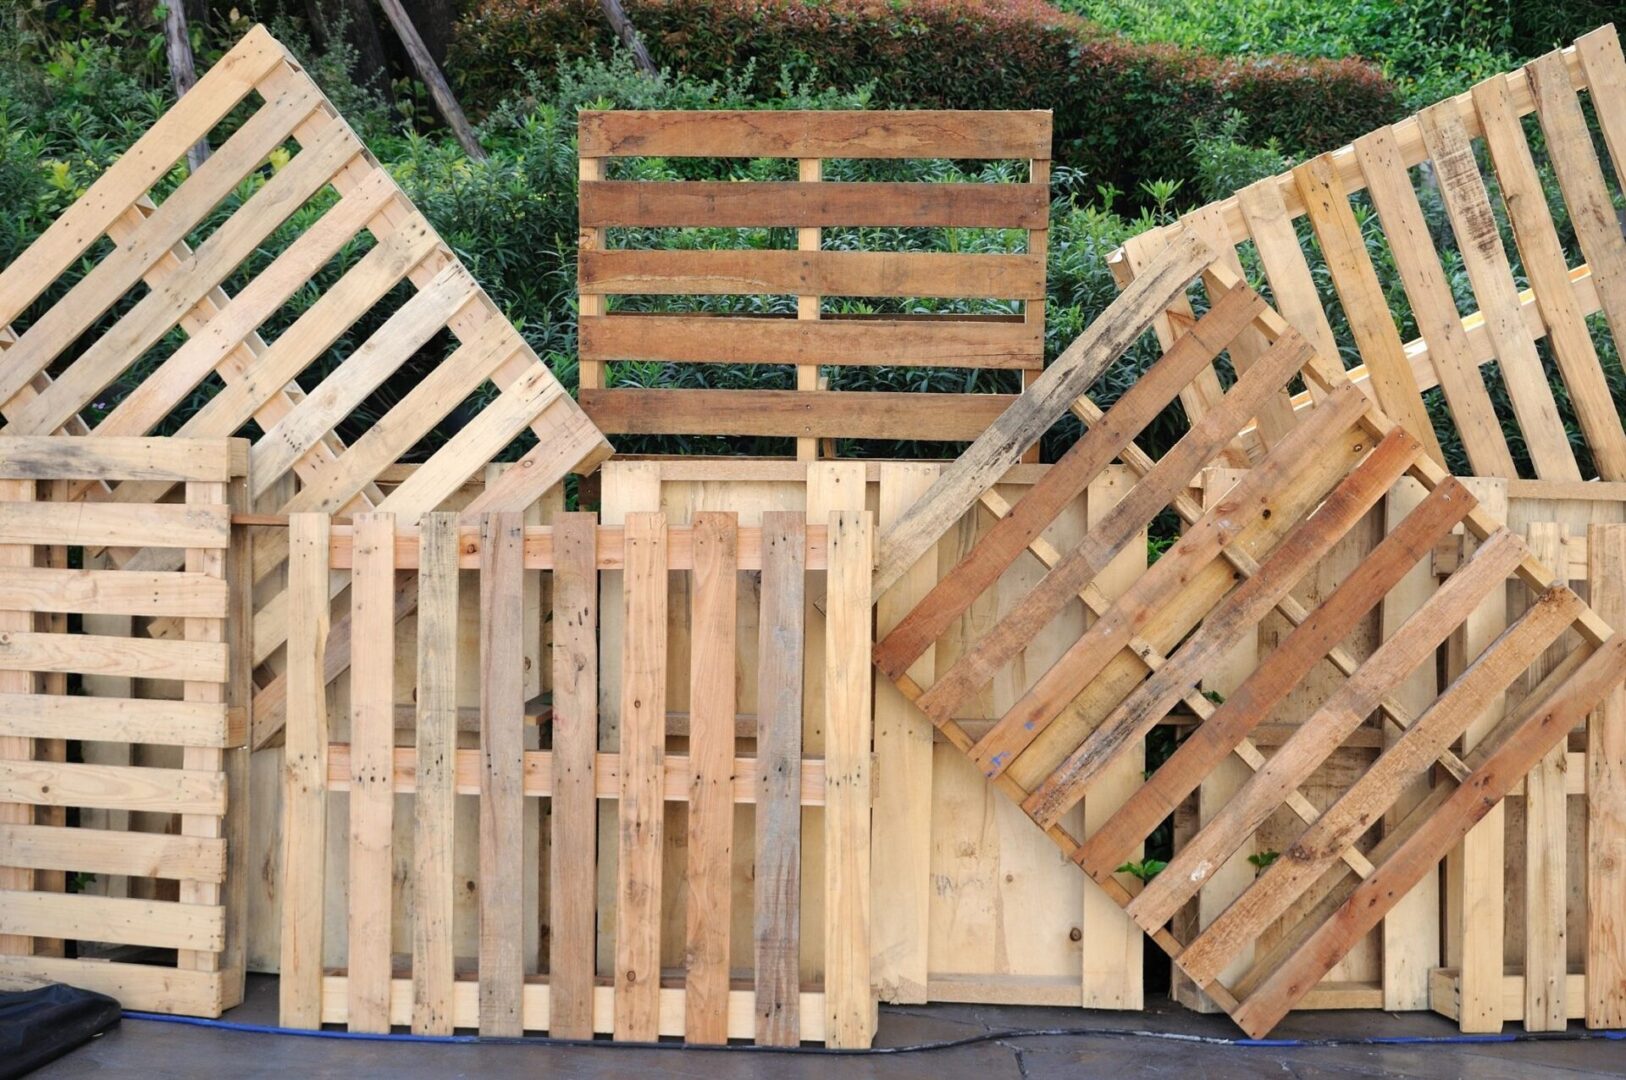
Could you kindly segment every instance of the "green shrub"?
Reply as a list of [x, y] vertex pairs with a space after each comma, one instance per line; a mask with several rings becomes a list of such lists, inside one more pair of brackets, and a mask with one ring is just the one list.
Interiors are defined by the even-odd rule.
[[[1054, 160], [1083, 170], [1092, 180], [1133, 192], [1147, 177], [1187, 178], [1186, 146], [1194, 120], [1216, 125], [1233, 108], [1247, 116], [1252, 139], [1275, 139], [1289, 155], [1326, 151], [1401, 114], [1398, 94], [1376, 70], [1355, 60], [1223, 59], [1195, 50], [1127, 43], [1037, 0], [995, 4], [973, 0], [764, 0], [639, 0], [627, 7], [657, 63], [705, 81], [747, 77], [752, 96], [763, 100], [780, 95], [775, 79], [786, 69], [840, 88], [871, 87], [875, 106], [897, 108], [1042, 108], [1055, 110]], [[483, 0], [460, 25], [449, 63], [470, 106], [485, 108], [513, 93], [517, 69], [551, 73], [562, 60], [612, 54], [616, 43], [594, 0]]]

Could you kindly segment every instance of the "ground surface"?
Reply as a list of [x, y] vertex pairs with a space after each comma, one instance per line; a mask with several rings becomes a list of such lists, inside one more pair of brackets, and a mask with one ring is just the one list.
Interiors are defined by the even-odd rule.
[[[1086, 1028], [1098, 1031], [1138, 1030], [1188, 1038], [1112, 1035], [1006, 1038], [933, 1052], [844, 1057], [736, 1052], [493, 1044], [465, 1045], [392, 1043], [243, 1033], [129, 1019], [113, 1032], [36, 1073], [36, 1077], [153, 1077], [234, 1080], [259, 1076], [434, 1078], [576, 1077], [609, 1078], [652, 1074], [713, 1080], [873, 1077], [942, 1080], [1041, 1080], [1052, 1077], [1170, 1077], [1179, 1080], [1223, 1080], [1269, 1076], [1312, 1077], [1491, 1078], [1626, 1076], [1626, 1042], [1601, 1040], [1452, 1045], [1242, 1047], [1193, 1042], [1191, 1035], [1232, 1040], [1238, 1033], [1225, 1017], [1200, 1016], [1166, 1005], [1138, 1015], [1039, 1008], [939, 1005], [881, 1009], [878, 1046], [906, 1046], [1020, 1028]], [[1295, 1014], [1274, 1034], [1277, 1038], [1312, 1040], [1455, 1035], [1455, 1026], [1437, 1016], [1344, 1012]], [[274, 978], [253, 977], [247, 1003], [226, 1018], [243, 1023], [275, 1024], [277, 994]]]

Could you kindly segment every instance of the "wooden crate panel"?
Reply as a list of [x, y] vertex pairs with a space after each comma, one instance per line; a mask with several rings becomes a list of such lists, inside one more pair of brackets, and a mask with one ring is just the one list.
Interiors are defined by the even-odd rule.
[[[74, 439], [0, 436], [0, 693], [0, 981], [11, 987], [48, 979], [115, 993], [127, 1008], [215, 1016], [241, 1000], [245, 967], [247, 789], [246, 545], [229, 532], [230, 513], [246, 499], [247, 444], [240, 440]], [[74, 483], [91, 479], [145, 481], [179, 489], [179, 502], [71, 504], [62, 500]], [[181, 558], [168, 569], [104, 569], [109, 542], [157, 543]], [[169, 696], [164, 700], [134, 696], [137, 679]], [[176, 624], [174, 636], [150, 637], [151, 624]]]
[[[1011, 799], [1206, 993], [1253, 1035], [1263, 1035], [1323, 979], [1618, 680], [1623, 641], [1408, 433], [1258, 297], [1190, 230], [1176, 234], [1099, 323], [1137, 332], [1162, 317], [1177, 330], [1163, 358], [1125, 399], [1103, 414], [1084, 393], [1123, 347], [1086, 362], [1058, 363], [880, 536], [876, 589], [891, 587], [1034, 438], [1069, 408], [1085, 422], [1086, 435], [1004, 519], [880, 638], [875, 664], [996, 787]], [[1138, 478], [1023, 599], [1005, 609], [926, 686], [915, 679], [917, 661], [1038, 535], [1057, 510], [1117, 456]], [[974, 736], [955, 716], [1075, 599], [1097, 618], [992, 726]], [[1359, 662], [1340, 644], [1401, 580], [1460, 527], [1471, 545], [1445, 581]], [[1107, 774], [1175, 709], [1189, 710], [1197, 724], [1172, 757], [1077, 836], [1062, 817], [1087, 795], [1107, 790]], [[1289, 848], [1195, 934], [1178, 918], [1242, 846], [1282, 812], [1298, 817]], [[1310, 606], [1294, 597], [1293, 588], [1404, 483], [1417, 483], [1425, 495], [1341, 582]], [[1135, 435], [1221, 351], [1252, 360], [1159, 460], [1135, 447]], [[1164, 869], [1137, 882], [1124, 872], [1148, 834], [1236, 756], [1250, 771], [1206, 812]], [[1190, 481], [1298, 378], [1315, 390], [1315, 404], [1257, 425], [1261, 457], [1199, 506], [1186, 491]], [[1376, 711], [1399, 733], [1368, 768], [1319, 809], [1300, 789]], [[1158, 513], [1171, 508], [1186, 521], [1184, 537], [1114, 599], [1101, 595], [1102, 572]], [[1267, 757], [1251, 736], [1324, 659], [1343, 677]], [[1293, 626], [1275, 649], [1216, 704], [1197, 689], [1276, 612]], [[1450, 680], [1417, 709], [1394, 700], [1399, 685], [1449, 644], [1459, 657]], [[1500, 635], [1482, 621], [1486, 603], [1501, 600], [1511, 578], [1529, 605]], [[1372, 846], [1361, 843], [1370, 826], [1419, 781], [1429, 790]], [[1199, 320], [1175, 315], [1195, 278], [1204, 278], [1214, 304]], [[1572, 659], [1546, 672], [1544, 656], [1570, 632], [1581, 641]], [[1530, 695], [1503, 715], [1504, 692], [1533, 670]]]
[[[820, 456], [820, 440], [970, 441], [1007, 402], [993, 394], [900, 394], [857, 391], [842, 368], [880, 365], [1026, 372], [1022, 386], [1042, 367], [1050, 141], [1048, 112], [585, 112], [581, 113], [580, 302], [582, 406], [606, 432], [633, 435], [704, 435], [743, 439], [794, 439], [799, 460]], [[926, 183], [824, 178], [826, 161], [872, 159], [1014, 160], [1029, 163], [1025, 182]], [[775, 364], [795, 367], [795, 390], [660, 390], [623, 379], [621, 369], [653, 363]], [[613, 178], [616, 159], [643, 156], [796, 159], [797, 180], [707, 181], [638, 181]], [[878, 250], [868, 241], [860, 251], [831, 231], [858, 228], [1003, 229], [1025, 237], [1025, 249], [999, 254]], [[794, 249], [673, 250], [662, 232], [690, 228], [796, 229]], [[942, 298], [960, 305], [854, 319], [826, 311], [825, 298]], [[705, 297], [795, 297], [795, 317], [717, 316]], [[627, 229], [660, 230], [650, 239]]]
[[[1626, 165], [1626, 65], [1613, 25], [1607, 25], [1515, 71], [1490, 77], [1467, 91], [1189, 214], [1179, 223], [1136, 236], [1115, 257], [1120, 281], [1133, 278], [1173, 234], [1195, 229], [1229, 260], [1258, 270], [1280, 312], [1325, 355], [1359, 354], [1348, 375], [1441, 461], [1434, 428], [1453, 436], [1472, 474], [1512, 479], [1530, 475], [1553, 482], [1626, 479], [1626, 430], [1599, 358], [1601, 349], [1616, 348], [1626, 311], [1626, 253], [1604, 175]], [[1372, 261], [1381, 250], [1392, 257], [1411, 316], [1391, 310]], [[1461, 311], [1445, 269], [1460, 262], [1472, 298]], [[1207, 383], [1182, 395], [1189, 411], [1209, 408], [1215, 384]], [[1237, 448], [1253, 454], [1259, 427], [1245, 430]], [[1356, 219], [1368, 203], [1379, 237]], [[1295, 394], [1293, 408], [1309, 409], [1313, 392]], [[1541, 178], [1551, 173], [1559, 191], [1551, 201]], [[1403, 342], [1401, 329], [1415, 325], [1417, 338]], [[1175, 332], [1167, 323], [1159, 328], [1166, 346]], [[1588, 109], [1604, 139], [1589, 131]]]
[[[869, 515], [835, 515], [815, 529], [798, 513], [742, 528], [735, 514], [702, 514], [692, 525], [670, 526], [658, 511], [628, 514], [623, 525], [601, 528], [592, 514], [560, 514], [550, 526], [526, 526], [518, 514], [492, 513], [462, 527], [456, 514], [435, 512], [413, 527], [377, 513], [337, 526], [322, 515], [292, 515], [290, 595], [302, 616], [292, 641], [282, 818], [281, 1001], [283, 1022], [308, 1027], [335, 1021], [361, 1032], [403, 1023], [424, 1034], [470, 1027], [501, 1036], [533, 1031], [645, 1041], [676, 1033], [697, 1044], [744, 1037], [771, 1044], [867, 1045], [875, 1027], [868, 972]], [[830, 892], [821, 948], [843, 958], [838, 977], [814, 992], [801, 977], [804, 813], [825, 812], [819, 851], [835, 853], [814, 885]], [[391, 622], [393, 577], [403, 566], [415, 568], [418, 611], [411, 740], [398, 736]], [[328, 687], [324, 664], [330, 574], [351, 577], [349, 620], [361, 633], [347, 691]], [[552, 583], [551, 700], [526, 687], [524, 598], [536, 578]], [[773, 702], [742, 732], [735, 657], [742, 594], [763, 597], [762, 662], [739, 675]], [[804, 603], [810, 566], [842, 582], [827, 602], [834, 626], [824, 649], [843, 661], [804, 672]], [[478, 937], [460, 953], [456, 906], [465, 887], [455, 846], [477, 844]], [[465, 673], [457, 662], [459, 596], [478, 582], [479, 668]], [[821, 757], [803, 745], [803, 697], [816, 679], [828, 742]], [[368, 888], [403, 843], [413, 852], [404, 911], [394, 889]], [[679, 632], [692, 668], [685, 713], [675, 713], [665, 694]], [[677, 804], [686, 804], [684, 867], [669, 866], [665, 829]], [[737, 908], [756, 923], [753, 954], [742, 957], [732, 947]], [[599, 638], [601, 609], [625, 631], [612, 668]], [[601, 745], [597, 717], [607, 695], [617, 701], [618, 737]], [[455, 808], [459, 794], [478, 800], [478, 830], [465, 841]], [[757, 896], [738, 897], [734, 870], [740, 853], [756, 867]], [[477, 681], [479, 708], [466, 720], [458, 704], [463, 679]], [[334, 865], [349, 883], [338, 894], [344, 920], [328, 918]], [[756, 812], [756, 837], [735, 829], [741, 811]], [[682, 581], [689, 604], [669, 609], [672, 582]], [[622, 589], [599, 600], [601, 581], [613, 572]], [[683, 750], [668, 745], [671, 723], [682, 724]], [[395, 822], [402, 796], [411, 797], [410, 822]], [[665, 916], [672, 896], [683, 899], [676, 925]], [[340, 735], [344, 695], [349, 697], [348, 742]], [[540, 924], [552, 928], [545, 948], [529, 932]], [[755, 992], [739, 990], [740, 969], [750, 970]], [[524, 880], [527, 864], [547, 880], [544, 888]], [[393, 940], [409, 942], [405, 969]]]

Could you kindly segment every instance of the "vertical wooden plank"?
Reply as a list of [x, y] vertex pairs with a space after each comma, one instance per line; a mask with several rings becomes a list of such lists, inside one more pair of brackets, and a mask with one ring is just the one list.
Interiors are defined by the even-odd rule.
[[[0, 479], [0, 502], [28, 502], [36, 499], [35, 482], [31, 480]], [[27, 694], [34, 692], [35, 676], [29, 671], [0, 670], [0, 693]], [[19, 891], [32, 891], [35, 879], [34, 871], [26, 868], [0, 866], [0, 888]], [[15, 736], [0, 736], [0, 760], [26, 761], [33, 757], [33, 740]], [[30, 545], [0, 545], [0, 567], [28, 567], [34, 564], [34, 550]], [[0, 802], [0, 825], [24, 825], [33, 823], [34, 807], [25, 804]], [[0, 632], [29, 631], [33, 629], [33, 616], [25, 611], [0, 611]], [[32, 938], [20, 935], [0, 934], [0, 955], [30, 955], [33, 951]]]
[[523, 515], [517, 511], [487, 514], [481, 522], [480, 731], [482, 758], [479, 831], [479, 1025], [481, 1035], [517, 1036], [523, 1033], [521, 998], [524, 973], [523, 842], [524, 695], [523, 644]]
[[[1589, 718], [1587, 729], [1587, 928], [1585, 962], [1585, 1018], [1588, 1028], [1626, 1028], [1626, 688], [1617, 683]], [[1626, 524], [1590, 525], [1588, 532], [1588, 570], [1591, 606], [1610, 626], [1626, 627]]]
[[[1471, 830], [1448, 863], [1448, 901], [1460, 926], [1458, 965], [1461, 973], [1459, 1025], [1464, 1032], [1497, 1032], [1503, 1024], [1505, 806], [1498, 804]], [[1493, 591], [1455, 634], [1447, 651], [1449, 676], [1454, 679], [1506, 627], [1508, 618], [1506, 589]], [[1463, 481], [1492, 520], [1507, 520], [1507, 483], [1481, 478], [1468, 478]], [[1470, 724], [1462, 739], [1463, 752], [1470, 751], [1496, 728], [1504, 713], [1505, 698], [1499, 694], [1483, 714]]]
[[[67, 741], [62, 739], [40, 739], [35, 742], [35, 759], [42, 761], [67, 762]], [[35, 890], [42, 892], [66, 893], [66, 873], [62, 870], [35, 870]], [[68, 674], [59, 672], [42, 674], [38, 681], [37, 692], [49, 695], [64, 695], [68, 693]], [[67, 546], [53, 545], [37, 551], [38, 565], [61, 569], [69, 568]], [[45, 633], [64, 634], [68, 633], [68, 615], [64, 613], [42, 613], [36, 617], [36, 629]], [[34, 817], [37, 824], [61, 827], [67, 826], [67, 807], [39, 807]], [[65, 941], [59, 938], [40, 938], [35, 940], [35, 954], [59, 957], [66, 956]], [[50, 501], [69, 501], [69, 484], [62, 480], [54, 480], [47, 483], [46, 496]]]
[[874, 1037], [877, 1010], [870, 984], [869, 922], [870, 902], [871, 604], [871, 578], [873, 567], [871, 515], [867, 512], [834, 512], [829, 519], [826, 626], [825, 823], [825, 973], [826, 1043], [835, 1047], [866, 1047]]
[[733, 807], [732, 785], [736, 704], [737, 515], [702, 511], [693, 517], [694, 566], [691, 628], [690, 719], [689, 747], [692, 772], [689, 800], [688, 833], [685, 1035], [689, 1043], [725, 1043], [727, 1039]]
[[[817, 365], [801, 365], [796, 368], [796, 382], [798, 391], [815, 391], [819, 389], [820, 373]], [[799, 320], [818, 320], [823, 297], [815, 295], [798, 295], [797, 300], [797, 312]], [[822, 230], [817, 227], [804, 227], [797, 230], [797, 247], [799, 251], [819, 251], [822, 245]], [[799, 159], [798, 164], [798, 180], [805, 183], [819, 182], [822, 178], [822, 161], [818, 159]], [[798, 437], [796, 441], [797, 460], [813, 461], [818, 455], [818, 440], [813, 437]]]
[[597, 518], [592, 513], [567, 513], [555, 517], [553, 591], [553, 783], [550, 860], [549, 1035], [582, 1040], [593, 1036], [596, 809], [594, 774], [597, 733], [598, 654], [597, 643]]
[[[619, 749], [621, 724], [626, 626], [624, 572], [608, 569], [599, 575], [598, 750], [611, 753]], [[614, 972], [618, 869], [618, 806], [610, 800], [594, 807], [599, 823], [598, 839], [595, 965], [597, 976], [608, 977]], [[660, 463], [652, 461], [611, 461], [601, 471], [600, 521], [603, 526], [624, 526], [629, 513], [662, 508], [664, 495]]]
[[[598, 361], [581, 360], [578, 368], [579, 388], [583, 390], [602, 388], [604, 384], [603, 365]], [[594, 182], [604, 179], [604, 159], [581, 157], [578, 163], [578, 182]], [[578, 317], [602, 316], [605, 312], [605, 299], [601, 294], [578, 293]], [[578, 236], [578, 252], [603, 248], [603, 230], [598, 228], [581, 227]]]
[[1443, 103], [1423, 110], [1417, 115], [1462, 258], [1492, 343], [1538, 479], [1577, 480], [1581, 478], [1528, 324], [1524, 320], [1516, 286], [1493, 211], [1466, 131], [1454, 103]]
[[619, 842], [616, 908], [614, 1036], [617, 1040], [652, 1041], [658, 1037], [659, 1001], [659, 948], [665, 723], [668, 565], [665, 514], [642, 512], [627, 515], [625, 530], [625, 632], [620, 741]]
[[350, 1030], [373, 1033], [388, 1032], [391, 970], [394, 690], [394, 619], [393, 615], [395, 515], [366, 512], [355, 516], [351, 601], [352, 645], [351, 694], [351, 785], [349, 794], [348, 1019]]
[[329, 621], [329, 517], [324, 514], [295, 514], [290, 517], [289, 605], [290, 635], [287, 647], [288, 707], [285, 734], [283, 821], [280, 882], [281, 927], [279, 993], [279, 1022], [286, 1027], [313, 1029], [321, 1027], [322, 934], [324, 911], [326, 830], [327, 698], [323, 667]]
[[1237, 191], [1238, 205], [1256, 248], [1278, 310], [1324, 358], [1335, 360], [1339, 357], [1337, 342], [1329, 323], [1297, 234], [1286, 210], [1279, 177], [1270, 177]]
[[453, 1031], [453, 843], [455, 812], [455, 758], [457, 747], [457, 649], [459, 593], [459, 547], [456, 513], [430, 513], [420, 522], [418, 583], [416, 723], [417, 772], [414, 805], [414, 901], [412, 941], [413, 1033], [443, 1036]]
[[[824, 909], [824, 806], [802, 808], [800, 928], [802, 979], [816, 983], [823, 975]], [[804, 653], [802, 753], [809, 758], [823, 755], [825, 744], [825, 615], [822, 609], [826, 574], [815, 570], [806, 582], [806, 632]], [[833, 511], [866, 509], [867, 473], [863, 461], [820, 461], [808, 465], [804, 505], [807, 522], [824, 522]]]
[[[1524, 1026], [1526, 1031], [1563, 1031], [1568, 1025], [1566, 990], [1567, 972], [1567, 739], [1561, 739], [1528, 774], [1525, 781], [1526, 837], [1524, 866], [1525, 926]], [[1554, 584], [1567, 584], [1567, 528], [1558, 522], [1532, 522], [1527, 529], [1527, 542], [1534, 557], [1556, 571]], [[1532, 688], [1563, 659], [1569, 648], [1562, 635], [1530, 668], [1527, 677]]]
[[[1082, 907], [1082, 1006], [1095, 1009], [1138, 1010], [1144, 1007], [1143, 964], [1144, 936], [1118, 903], [1092, 881], [1085, 885]], [[1144, 740], [1124, 748], [1094, 782], [1083, 802], [1083, 834], [1087, 837], [1107, 821], [1144, 782], [1146, 762]], [[1104, 569], [1094, 582], [1110, 600], [1115, 600], [1147, 570], [1147, 549], [1143, 532], [1141, 539], [1128, 545]], [[1094, 480], [1087, 489], [1085, 510], [1088, 527], [1094, 529], [1129, 489], [1118, 476], [1107, 474]], [[1126, 876], [1119, 882], [1127, 886], [1133, 882]], [[1144, 853], [1138, 846], [1134, 858]]]
[[[877, 774], [890, 778], [876, 793], [872, 858], [872, 890], [887, 901], [874, 907], [871, 931], [872, 976], [881, 1000], [897, 1004], [924, 1003], [927, 999], [929, 912], [931, 892], [931, 815], [921, 810], [932, 805], [933, 726], [887, 678], [876, 684], [874, 738]], [[886, 461], [881, 465], [879, 483], [879, 528], [888, 528], [929, 489], [941, 469], [936, 465]], [[933, 548], [877, 600], [878, 635], [885, 635], [930, 592], [936, 577], [938, 549]], [[935, 665], [934, 646], [919, 657], [908, 672], [920, 685], [929, 685]]]
[[802, 831], [799, 790], [803, 737], [803, 662], [806, 620], [805, 519], [803, 514], [775, 511], [762, 513], [763, 553], [759, 623], [757, 782], [755, 813], [754, 946], [756, 1042], [767, 1045], [794, 1045], [800, 1041], [800, 918]]
[[1430, 455], [1443, 464], [1443, 457], [1411, 367], [1366, 248], [1362, 234], [1338, 175], [1332, 155], [1324, 154], [1296, 168], [1293, 175], [1358, 346], [1369, 372], [1372, 391], [1382, 409], [1421, 442]]
[[[226, 551], [222, 549], [186, 549], [184, 566], [187, 571], [223, 580], [226, 572]], [[216, 907], [223, 905], [225, 897], [222, 885], [216, 882], [182, 880], [179, 885], [180, 903]], [[227, 638], [224, 618], [189, 618], [183, 621], [183, 637], [190, 642], [223, 643]], [[182, 768], [199, 771], [225, 772], [225, 751], [218, 747], [183, 747]], [[225, 834], [224, 817], [205, 814], [181, 815], [181, 834], [187, 836], [222, 838]], [[184, 701], [224, 705], [226, 700], [225, 683], [189, 681], [183, 684], [182, 696]], [[188, 504], [227, 504], [227, 484], [215, 482], [189, 482], [185, 489], [185, 498]], [[222, 956], [218, 953], [180, 949], [177, 956], [177, 968], [220, 972]]]
[[[1025, 298], [1023, 302], [1023, 316], [1025, 325], [1037, 328], [1039, 339], [1043, 341], [1046, 313], [1046, 303], [1045, 299]], [[1048, 221], [1045, 228], [1029, 229], [1027, 237], [1027, 252], [1047, 262], [1048, 252]], [[1051, 160], [1032, 159], [1030, 163], [1030, 183], [1043, 186], [1048, 191], [1051, 178]], [[1041, 447], [1036, 441], [1024, 454], [1022, 460], [1029, 463], [1039, 463]], [[1024, 390], [1031, 386], [1042, 372], [1038, 370], [1024, 370], [1022, 374], [1022, 386]]]
[[[1440, 877], [1435, 867], [1385, 917], [1382, 928], [1383, 944], [1382, 977], [1385, 1009], [1399, 1011], [1429, 1009], [1429, 972], [1440, 964]], [[1388, 640], [1438, 589], [1431, 558], [1422, 558], [1382, 600], [1380, 618], [1380, 640]], [[1419, 665], [1390, 695], [1414, 716], [1420, 716], [1435, 699], [1439, 690], [1437, 664]], [[1426, 497], [1426, 491], [1415, 479], [1403, 478], [1391, 492], [1385, 504], [1386, 532], [1398, 526]], [[1429, 777], [1423, 776], [1403, 790], [1384, 818], [1385, 833], [1393, 832], [1430, 792]], [[1385, 725], [1385, 746], [1392, 746], [1401, 736], [1392, 725]]]

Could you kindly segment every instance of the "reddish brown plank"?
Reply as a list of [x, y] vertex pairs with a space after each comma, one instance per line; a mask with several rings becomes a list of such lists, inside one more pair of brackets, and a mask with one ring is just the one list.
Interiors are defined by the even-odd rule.
[[1043, 330], [1015, 318], [1004, 321], [949, 316], [909, 319], [801, 319], [746, 316], [628, 314], [583, 317], [580, 321], [580, 355], [585, 361], [656, 360], [678, 363], [813, 364], [852, 366], [885, 365], [1003, 369], [1042, 367]]
[[603, 432], [614, 434], [690, 434], [951, 441], [973, 441], [1015, 401], [1014, 396], [873, 392], [608, 389], [581, 391], [581, 406]]
[[869, 183], [768, 181], [745, 183], [726, 181], [584, 181], [581, 185], [580, 219], [583, 227], [667, 227], [755, 228], [778, 227], [976, 227], [1042, 229], [1048, 226], [1049, 196], [1044, 184], [942, 183]]
[[702, 157], [1049, 159], [1052, 117], [1049, 111], [865, 110], [585, 110], [579, 113], [579, 154], [585, 158], [643, 156]]

